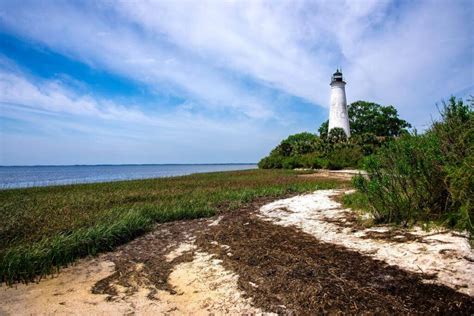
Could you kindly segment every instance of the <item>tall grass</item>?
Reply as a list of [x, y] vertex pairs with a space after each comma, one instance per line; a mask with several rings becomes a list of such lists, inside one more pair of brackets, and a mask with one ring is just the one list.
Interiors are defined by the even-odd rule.
[[261, 196], [278, 196], [293, 192], [303, 192], [321, 188], [333, 188], [339, 185], [336, 181], [298, 177], [294, 172], [277, 170], [253, 170], [248, 171], [211, 173], [164, 179], [156, 179], [36, 188], [7, 190], [0, 191], [0, 215], [2, 219], [0, 226], [0, 281], [8, 283], [19, 282], [28, 282], [53, 272], [60, 267], [68, 265], [78, 258], [110, 250], [152, 229], [154, 223], [211, 216], [218, 211], [230, 210]]
[[429, 131], [421, 135], [414, 134], [406, 135], [395, 141], [391, 142], [366, 161], [365, 169], [368, 171], [369, 179], [359, 176], [354, 179], [355, 187], [365, 194], [371, 209], [378, 221], [383, 222], [392, 222], [405, 225], [409, 225], [420, 221], [435, 221], [445, 225], [474, 232], [474, 121], [473, 102], [467, 104], [453, 97], [441, 108], [441, 121], [433, 123]]

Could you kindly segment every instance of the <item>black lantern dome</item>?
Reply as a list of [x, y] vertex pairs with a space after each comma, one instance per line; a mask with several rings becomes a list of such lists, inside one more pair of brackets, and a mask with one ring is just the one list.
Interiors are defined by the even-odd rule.
[[335, 73], [332, 75], [331, 80], [331, 84], [335, 82], [341, 82], [345, 83], [342, 72], [338, 69], [337, 69]]

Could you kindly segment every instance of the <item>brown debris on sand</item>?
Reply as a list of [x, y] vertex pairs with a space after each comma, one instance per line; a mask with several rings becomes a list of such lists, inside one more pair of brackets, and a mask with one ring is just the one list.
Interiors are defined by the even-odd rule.
[[[322, 242], [294, 227], [284, 227], [262, 220], [254, 214], [249, 214], [251, 208], [230, 214], [223, 219], [220, 225], [200, 236], [197, 240], [197, 245], [211, 253], [219, 254], [225, 267], [236, 272], [239, 276], [239, 285], [253, 300], [255, 305], [267, 311], [287, 314], [346, 313], [417, 314], [437, 314], [441, 313], [470, 314], [474, 313], [474, 298], [442, 285], [426, 284], [421, 274], [409, 272], [338, 245]], [[229, 245], [224, 251], [219, 244]], [[228, 255], [229, 250], [233, 256]]]

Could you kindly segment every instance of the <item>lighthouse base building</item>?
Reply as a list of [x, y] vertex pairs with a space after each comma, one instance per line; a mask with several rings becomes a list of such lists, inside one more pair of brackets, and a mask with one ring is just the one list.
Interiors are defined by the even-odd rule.
[[330, 105], [330, 109], [328, 131], [329, 132], [334, 128], [342, 128], [346, 134], [349, 139], [350, 135], [350, 130], [345, 89], [346, 82], [345, 82], [341, 72], [338, 69], [332, 76], [330, 85], [331, 87]]

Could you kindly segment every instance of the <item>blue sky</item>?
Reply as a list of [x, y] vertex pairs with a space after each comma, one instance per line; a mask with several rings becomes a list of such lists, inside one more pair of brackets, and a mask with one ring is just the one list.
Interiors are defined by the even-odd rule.
[[341, 66], [348, 83], [346, 88], [348, 101], [365, 100], [394, 105], [402, 116], [421, 131], [438, 115], [436, 103], [452, 94], [462, 97], [474, 94], [473, 63], [474, 42], [473, 1], [404, 1], [361, 0], [333, 1], [216, 1], [167, 0], [157, 1], [4, 1], [0, 1], [0, 165], [135, 163], [181, 163], [256, 162], [289, 134], [304, 131], [315, 132], [328, 115], [329, 80], [336, 67]]

